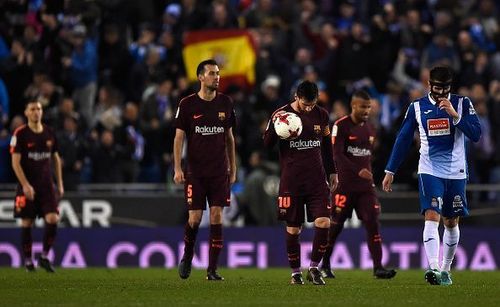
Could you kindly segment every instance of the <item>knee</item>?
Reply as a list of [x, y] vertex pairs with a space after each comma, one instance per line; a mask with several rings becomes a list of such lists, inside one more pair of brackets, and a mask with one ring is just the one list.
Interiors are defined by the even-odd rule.
[[458, 218], [443, 218], [443, 223], [446, 228], [453, 228], [457, 226], [458, 226]]
[[363, 224], [366, 230], [369, 231], [373, 231], [378, 232], [379, 227], [379, 223], [378, 220], [374, 219], [370, 219], [370, 220], [363, 221]]
[[210, 220], [211, 224], [222, 224], [222, 208], [220, 207], [214, 207], [210, 209]]
[[28, 219], [22, 219], [21, 224], [22, 227], [24, 228], [28, 228], [32, 227], [33, 221], [34, 220]]
[[197, 212], [190, 212], [189, 215], [188, 224], [189, 224], [191, 228], [196, 228], [200, 225], [201, 221], [202, 214]]
[[287, 226], [286, 230], [289, 234], [294, 235], [299, 235], [301, 232], [301, 227]]
[[326, 217], [319, 217], [321, 218], [317, 218], [314, 223], [316, 227], [321, 228], [329, 228], [330, 226], [330, 218]]
[[425, 211], [425, 220], [428, 221], [432, 221], [439, 222], [440, 218], [440, 214], [433, 210], [429, 209]]
[[57, 224], [59, 220], [59, 216], [56, 214], [52, 213], [45, 215], [45, 222], [49, 224]]

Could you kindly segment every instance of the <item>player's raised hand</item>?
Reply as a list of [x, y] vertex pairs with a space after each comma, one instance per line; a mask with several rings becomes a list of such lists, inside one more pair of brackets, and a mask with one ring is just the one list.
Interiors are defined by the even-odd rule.
[[459, 119], [459, 115], [454, 108], [450, 101], [446, 98], [440, 98], [439, 103], [439, 109], [444, 111], [455, 119]]
[[179, 184], [181, 184], [185, 182], [185, 178], [184, 173], [181, 168], [180, 170], [175, 170], [174, 173], [174, 183]]
[[32, 186], [28, 183], [28, 184], [22, 186], [23, 192], [25, 196], [28, 200], [34, 200], [35, 194], [35, 192]]
[[373, 178], [373, 174], [366, 168], [364, 168], [359, 171], [358, 176], [364, 179], [368, 180], [372, 180]]
[[392, 192], [392, 184], [394, 179], [394, 175], [390, 173], [386, 173], [382, 182], [382, 189], [386, 192]]

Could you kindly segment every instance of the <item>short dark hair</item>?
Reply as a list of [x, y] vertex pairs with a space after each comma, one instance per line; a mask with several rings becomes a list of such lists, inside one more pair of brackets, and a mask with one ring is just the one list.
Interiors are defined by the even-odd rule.
[[205, 65], [218, 65], [216, 61], [213, 59], [207, 59], [209, 60], [205, 60], [201, 62], [200, 62], [197, 68], [196, 73], [197, 76], [203, 73], [205, 69]]
[[359, 98], [360, 98], [364, 100], [370, 100], [371, 98], [369, 94], [364, 90], [357, 90], [353, 93], [352, 98], [356, 97]]
[[442, 83], [450, 83], [454, 77], [450, 68], [446, 66], [435, 66], [437, 67], [433, 67], [430, 71], [430, 81], [436, 81]]
[[319, 94], [318, 93], [318, 88], [315, 82], [307, 81], [307, 80], [302, 82], [298, 85], [296, 92], [297, 97], [305, 99], [307, 101], [312, 101], [318, 98]]
[[41, 103], [38, 99], [37, 97], [27, 97], [24, 102], [24, 104], [25, 110], [30, 104], [35, 103]]

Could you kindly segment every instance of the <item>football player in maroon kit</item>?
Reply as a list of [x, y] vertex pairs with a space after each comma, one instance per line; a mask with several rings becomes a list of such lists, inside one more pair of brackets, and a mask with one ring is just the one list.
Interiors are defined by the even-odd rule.
[[[42, 267], [48, 272], [53, 273], [54, 269], [48, 258], [48, 254], [55, 240], [58, 220], [58, 200], [64, 195], [61, 161], [58, 152], [57, 142], [53, 130], [42, 122], [42, 116], [43, 112], [41, 103], [35, 100], [31, 100], [26, 104], [25, 113], [27, 124], [16, 129], [11, 140], [10, 149], [12, 156], [12, 166], [18, 181], [16, 193], [14, 216], [22, 219], [21, 239], [25, 266], [28, 271], [36, 271], [32, 258], [32, 227], [34, 219], [38, 217], [43, 217], [45, 222], [45, 229], [43, 239], [43, 250], [38, 259], [38, 265]], [[57, 192], [54, 187], [52, 167], [57, 181]]]
[[[235, 144], [233, 133], [235, 118], [233, 103], [229, 97], [217, 91], [220, 78], [218, 64], [213, 60], [207, 60], [200, 63], [197, 68], [197, 75], [200, 82], [200, 90], [196, 93], [183, 98], [180, 102], [175, 118], [176, 133], [174, 141], [174, 183], [179, 184], [183, 183], [185, 188], [185, 198], [189, 216], [185, 226], [184, 241], [185, 245], [183, 257], [179, 265], [179, 276], [183, 279], [188, 278], [191, 272], [192, 260], [194, 253], [194, 246], [203, 211], [206, 207], [207, 200], [210, 208], [210, 233], [209, 264], [207, 270], [207, 280], [224, 280], [216, 271], [218, 258], [223, 245], [222, 228], [222, 208], [230, 205], [230, 185], [236, 181]], [[182, 169], [181, 162], [184, 139], [187, 138], [187, 167], [185, 171]]]
[[[329, 116], [326, 110], [316, 105], [318, 97], [318, 87], [314, 82], [304, 81], [297, 88], [294, 101], [276, 110], [269, 121], [264, 136], [264, 142], [266, 146], [273, 146], [278, 142], [280, 157], [281, 175], [277, 207], [279, 219], [286, 221], [286, 239], [288, 260], [292, 271], [291, 284], [304, 284], [300, 268], [301, 261], [299, 237], [306, 213], [309, 222], [314, 222], [315, 227], [311, 259], [307, 275], [307, 279], [315, 285], [325, 285], [324, 281], [318, 267], [326, 247], [330, 222], [329, 198], [331, 191], [335, 189], [338, 182], [335, 165], [333, 158], [329, 124]], [[279, 119], [286, 112], [296, 113], [301, 119], [303, 128], [301, 133], [297, 138], [289, 139], [281, 139], [277, 136], [274, 126], [274, 121]]]
[[373, 260], [373, 273], [375, 277], [385, 279], [393, 278], [396, 274], [395, 270], [388, 270], [381, 265], [382, 251], [379, 219], [380, 205], [375, 192], [371, 164], [371, 156], [373, 151], [376, 134], [375, 130], [368, 121], [371, 108], [371, 98], [365, 91], [359, 90], [352, 95], [351, 102], [351, 114], [337, 120], [332, 129], [332, 138], [334, 157], [338, 164], [339, 186], [332, 196], [333, 205], [328, 246], [323, 256], [321, 271], [325, 278], [334, 278], [335, 276], [331, 269], [330, 260], [336, 239], [342, 230], [346, 219], [351, 217], [353, 209], [362, 222], [367, 234], [367, 244]]

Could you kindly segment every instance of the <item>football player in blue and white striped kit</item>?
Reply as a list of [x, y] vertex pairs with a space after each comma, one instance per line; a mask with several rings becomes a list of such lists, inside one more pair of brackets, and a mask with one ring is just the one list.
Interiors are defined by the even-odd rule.
[[[468, 216], [468, 211], [465, 190], [468, 175], [467, 168], [465, 142], [466, 137], [476, 143], [481, 137], [481, 127], [471, 100], [467, 97], [451, 94], [452, 72], [448, 67], [439, 66], [431, 69], [429, 82], [430, 88], [429, 94], [412, 102], [408, 108], [385, 170], [386, 174], [382, 183], [383, 190], [387, 192], [392, 191], [392, 184], [396, 171], [403, 161], [411, 146], [417, 127], [420, 140], [420, 156], [418, 170], [421, 213], [425, 218], [425, 226], [423, 232], [423, 242], [430, 269], [425, 272], [425, 280], [432, 285], [452, 285], [450, 267], [454, 257], [459, 240], [460, 233], [458, 224], [460, 216]], [[440, 239], [438, 229], [441, 215], [444, 223], [443, 246], [443, 259], [440, 266], [439, 262], [439, 251]]]

